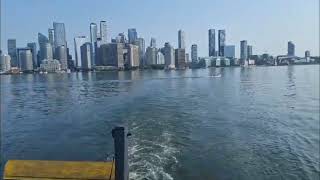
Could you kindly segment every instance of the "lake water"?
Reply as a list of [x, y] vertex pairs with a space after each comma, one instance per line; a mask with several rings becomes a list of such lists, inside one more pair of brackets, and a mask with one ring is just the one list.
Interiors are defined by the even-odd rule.
[[[206, 179], [291, 179], [319, 179], [320, 168], [319, 145], [320, 122], [319, 117], [319, 65], [314, 65], [299, 66], [232, 68], [219, 68], [177, 71], [168, 71], [154, 70], [140, 71], [57, 74], [30, 74], [1, 76], [1, 107], [3, 160], [12, 159], [81, 160], [106, 160], [113, 150], [112, 128], [117, 125], [127, 125], [132, 135], [129, 140], [130, 179], [170, 179], [183, 180]], [[209, 77], [220, 73], [222, 77]]]

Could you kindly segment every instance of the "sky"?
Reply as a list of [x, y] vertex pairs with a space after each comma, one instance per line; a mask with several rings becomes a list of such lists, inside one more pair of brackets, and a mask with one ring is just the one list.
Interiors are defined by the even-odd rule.
[[102, 20], [107, 21], [110, 39], [121, 32], [127, 33], [127, 28], [137, 28], [138, 36], [144, 38], [146, 42], [146, 47], [149, 46], [151, 37], [155, 37], [157, 41], [157, 47], [163, 47], [165, 42], [169, 42], [176, 48], [178, 44], [178, 29], [184, 30], [186, 35], [186, 51], [190, 52], [191, 44], [198, 44], [198, 56], [208, 56], [208, 29], [226, 29], [226, 44], [236, 46], [236, 56], [239, 57], [241, 40], [247, 40], [249, 44], [253, 46], [253, 54], [268, 53], [272, 55], [282, 55], [287, 53], [287, 41], [294, 41], [296, 48], [296, 55], [304, 57], [305, 50], [310, 50], [312, 55], [319, 55], [319, 0], [74, 0], [1, 0], [1, 49], [7, 53], [7, 39], [14, 37], [17, 41], [17, 47], [25, 47], [28, 42], [37, 42], [37, 33], [40, 32], [46, 35], [53, 22], [65, 22], [67, 43], [74, 58], [74, 36], [84, 35], [89, 36], [89, 24], [93, 22], [98, 23]]

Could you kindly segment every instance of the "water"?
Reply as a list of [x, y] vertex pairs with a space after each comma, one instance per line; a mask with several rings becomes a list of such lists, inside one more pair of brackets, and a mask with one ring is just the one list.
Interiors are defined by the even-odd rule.
[[[178, 71], [146, 71], [56, 74], [44, 74], [1, 76], [1, 110], [3, 141], [3, 159], [95, 160], [105, 160], [113, 151], [111, 130], [114, 126], [123, 124], [128, 126], [132, 135], [129, 141], [130, 175], [131, 179], [175, 179], [179, 180], [214, 179], [319, 179], [320, 168], [319, 145], [319, 65], [314, 65], [301, 66], [234, 68], [225, 68]], [[207, 77], [213, 74], [221, 74], [221, 78]]]

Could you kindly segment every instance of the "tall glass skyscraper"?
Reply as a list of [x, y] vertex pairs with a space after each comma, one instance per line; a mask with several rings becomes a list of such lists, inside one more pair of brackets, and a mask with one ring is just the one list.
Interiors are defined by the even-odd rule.
[[16, 39], [8, 39], [7, 43], [8, 53], [10, 55], [11, 59], [11, 66], [16, 67], [18, 66], [18, 62], [16, 45]]
[[53, 23], [54, 35], [54, 47], [57, 48], [59, 46], [66, 46], [66, 38], [65, 27], [64, 23], [59, 23], [55, 22]]
[[224, 49], [224, 56], [228, 58], [235, 58], [235, 46], [233, 45], [226, 45]]
[[129, 43], [133, 44], [134, 42], [135, 44], [135, 40], [136, 41], [138, 37], [137, 32], [135, 28], [130, 28], [132, 29], [128, 29], [128, 35]]
[[215, 29], [209, 29], [208, 33], [209, 47], [209, 56], [216, 56], [215, 51], [216, 53], [215, 44]]
[[156, 39], [155, 38], [151, 38], [150, 47], [156, 47]]
[[197, 47], [196, 43], [195, 45], [194, 43], [191, 47], [191, 58], [193, 63], [196, 63], [198, 58]]
[[247, 42], [248, 41], [244, 40], [240, 42], [240, 59], [243, 60], [247, 60], [248, 56], [247, 51], [248, 53], [247, 46]]
[[37, 46], [35, 42], [31, 43], [27, 43], [27, 48], [28, 46], [31, 50], [33, 62], [33, 65], [34, 69], [38, 67], [39, 65], [38, 66], [37, 55]]
[[252, 55], [252, 46], [251, 45], [247, 45], [247, 56], [249, 57], [247, 57], [249, 60]]
[[107, 28], [107, 22], [105, 21], [100, 21], [100, 32], [101, 44], [106, 44], [108, 43]]
[[219, 37], [218, 41], [219, 51], [219, 56], [222, 56], [223, 58], [224, 54], [225, 40], [225, 36], [226, 36], [225, 30], [219, 30], [218, 33]]
[[94, 66], [95, 66], [96, 57], [97, 41], [97, 25], [95, 23], [91, 23], [90, 26], [90, 35], [91, 49], [90, 54], [91, 52], [91, 65]]
[[185, 49], [185, 32], [183, 30], [179, 30], [178, 33], [178, 48], [183, 49]]
[[79, 36], [74, 38], [75, 55], [75, 63], [77, 68], [81, 68], [82, 67], [81, 52], [81, 46], [87, 42], [88, 42], [88, 38], [85, 36]]
[[293, 42], [291, 41], [289, 41], [288, 44], [288, 50], [287, 55], [290, 56], [295, 56], [295, 46]]
[[[39, 54], [38, 64], [40, 65], [42, 60], [46, 59], [47, 55], [45, 54], [47, 50], [46, 49], [47, 45], [45, 44], [49, 43], [49, 41], [47, 37], [41, 33], [38, 33], [38, 41], [40, 53]], [[51, 47], [52, 49], [52, 46]]]

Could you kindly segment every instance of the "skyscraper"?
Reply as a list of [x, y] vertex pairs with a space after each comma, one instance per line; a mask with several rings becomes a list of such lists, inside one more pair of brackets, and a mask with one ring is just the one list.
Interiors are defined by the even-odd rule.
[[185, 49], [185, 32], [183, 30], [179, 30], [178, 33], [178, 48], [181, 49]]
[[139, 47], [139, 54], [140, 60], [140, 64], [143, 65], [144, 58], [145, 54], [145, 40], [142, 38], [138, 38], [135, 44]]
[[16, 67], [18, 66], [18, 61], [16, 49], [16, 39], [8, 39], [7, 43], [8, 53], [10, 55], [11, 59], [11, 66]]
[[84, 43], [81, 47], [81, 57], [82, 63], [81, 61], [82, 69], [84, 70], [88, 70], [92, 69], [92, 66], [91, 61], [92, 63], [91, 56], [92, 58], [91, 48], [92, 44], [88, 42], [86, 43]]
[[11, 68], [11, 59], [10, 55], [8, 55], [4, 54], [0, 56], [0, 71], [5, 72], [10, 70]]
[[90, 66], [93, 65], [91, 66], [95, 66], [95, 60], [96, 56], [95, 55], [97, 47], [97, 25], [95, 23], [91, 23], [90, 26], [90, 35], [91, 49], [90, 54], [91, 52], [91, 62]]
[[128, 35], [129, 43], [133, 44], [137, 39], [138, 37], [137, 32], [135, 28], [130, 28], [132, 29], [128, 29]]
[[156, 39], [155, 38], [151, 38], [150, 45], [150, 47], [156, 47]]
[[180, 69], [184, 69], [186, 66], [186, 56], [185, 49], [179, 48], [177, 49], [175, 49], [175, 67]]
[[37, 46], [35, 42], [31, 43], [27, 43], [27, 48], [28, 46], [31, 50], [33, 61], [33, 65], [34, 69], [38, 67], [39, 65], [38, 66], [37, 55]]
[[197, 63], [198, 57], [197, 49], [197, 45], [195, 44], [194, 43], [191, 47], [191, 59], [193, 63]]
[[168, 69], [174, 69], [175, 67], [175, 53], [174, 49], [170, 44], [169, 42], [166, 42], [163, 49], [165, 62], [165, 68]]
[[247, 45], [247, 58], [250, 59], [250, 58], [253, 54], [252, 53], [252, 46], [251, 45]]
[[50, 43], [53, 48], [54, 46], [54, 29], [50, 28], [48, 30], [49, 43]]
[[[46, 48], [49, 46], [51, 47], [51, 51], [50, 51], [51, 53], [53, 48], [52, 48], [51, 44], [49, 44], [49, 41], [47, 37], [41, 33], [38, 33], [38, 37], [39, 51], [38, 65], [40, 65], [42, 60], [47, 59], [46, 51], [47, 52], [49, 51]], [[49, 45], [47, 45], [48, 43]]]
[[158, 51], [156, 60], [156, 64], [160, 65], [165, 64], [164, 56], [162, 52], [160, 51]]
[[32, 54], [30, 49], [25, 48], [21, 48], [18, 52], [19, 52], [19, 56], [20, 66], [21, 71], [32, 71], [33, 69]]
[[124, 68], [124, 53], [123, 55], [124, 49], [124, 44], [122, 43], [108, 43], [110, 44], [103, 45], [99, 48], [101, 48], [101, 52], [102, 60], [103, 65], [109, 66], [113, 66], [121, 69]]
[[146, 66], [157, 64], [157, 60], [156, 62], [157, 56], [157, 49], [154, 47], [148, 47], [146, 51], [146, 60], [145, 65], [148, 65]]
[[50, 43], [48, 43], [48, 42], [44, 44], [42, 48], [43, 54], [43, 59], [41, 59], [41, 61], [38, 61], [38, 65], [39, 63], [40, 65], [42, 60], [46, 59], [47, 60], [52, 60], [53, 58], [53, 48]]
[[100, 21], [100, 32], [101, 44], [106, 44], [108, 43], [107, 28], [107, 22], [105, 21]]
[[56, 53], [56, 58], [60, 61], [61, 67], [62, 70], [66, 70], [68, 69], [67, 62], [67, 50], [66, 46], [62, 45], [63, 46], [58, 46], [55, 51]]
[[224, 49], [224, 56], [228, 58], [235, 58], [235, 46], [233, 45], [226, 45]]
[[209, 45], [209, 56], [216, 56], [215, 41], [215, 29], [209, 29], [208, 33]]
[[244, 64], [245, 59], [246, 61], [248, 57], [247, 42], [246, 40], [242, 40], [244, 41], [240, 41], [240, 58], [243, 62]]
[[65, 27], [64, 23], [53, 22], [54, 36], [54, 46], [55, 48], [59, 46], [64, 46], [68, 45], [66, 43], [66, 36]]
[[223, 58], [224, 54], [225, 38], [226, 35], [225, 30], [219, 30], [218, 33], [219, 37], [218, 41], [219, 51], [219, 56], [222, 56]]
[[82, 63], [81, 56], [81, 47], [84, 43], [88, 42], [88, 38], [85, 36], [78, 36], [74, 38], [75, 55], [75, 63], [77, 68], [81, 68], [82, 66], [81, 61]]
[[139, 47], [136, 45], [131, 44], [127, 44], [126, 48], [127, 50], [127, 56], [126, 56], [127, 58], [125, 62], [126, 67], [130, 68], [134, 68], [139, 66], [140, 62], [139, 53]]
[[295, 56], [295, 46], [293, 42], [291, 41], [289, 41], [288, 44], [288, 51], [287, 55], [290, 56]]

